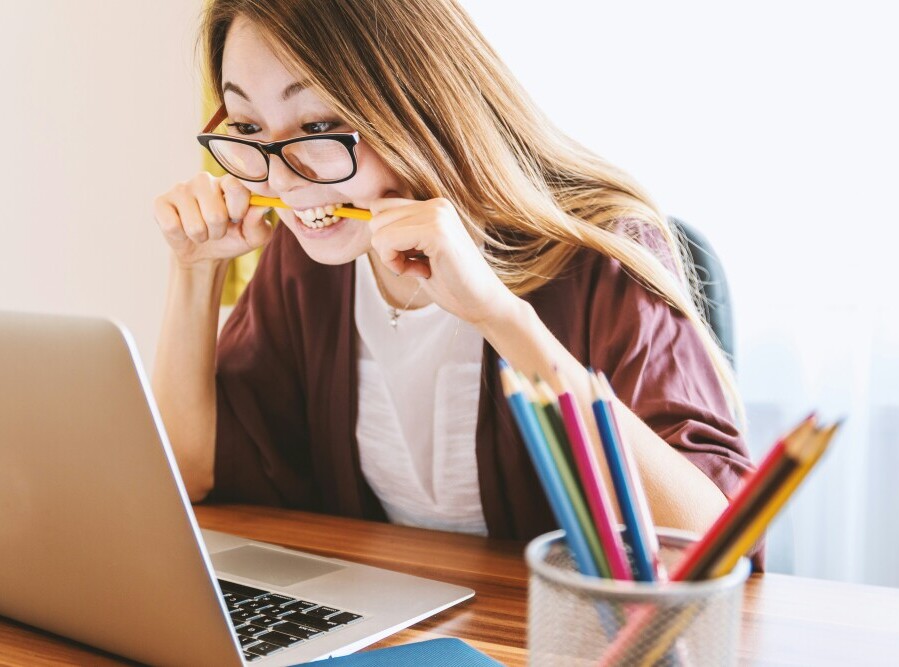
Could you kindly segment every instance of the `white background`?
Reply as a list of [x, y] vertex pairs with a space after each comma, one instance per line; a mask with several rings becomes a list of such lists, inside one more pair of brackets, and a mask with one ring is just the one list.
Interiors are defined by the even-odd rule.
[[[770, 536], [769, 568], [812, 576], [899, 585], [899, 571], [892, 564], [899, 549], [899, 495], [894, 481], [899, 460], [899, 312], [895, 300], [899, 132], [897, 8], [890, 2], [762, 2], [740, 5], [697, 0], [681, 2], [511, 2], [463, 0], [464, 6], [549, 117], [572, 136], [633, 174], [669, 213], [682, 217], [708, 235], [727, 268], [736, 313], [738, 375], [751, 416], [751, 446], [758, 457], [778, 433], [815, 406], [829, 419], [847, 415], [846, 426], [823, 463]], [[146, 363], [151, 365], [164, 298], [167, 255], [152, 218], [152, 198], [196, 171], [200, 156], [193, 136], [202, 124], [194, 48], [199, 0], [146, 3], [92, 0], [19, 2], [0, 0], [0, 58], [4, 64], [0, 101], [4, 153], [0, 161], [3, 256], [0, 266], [0, 308], [102, 314], [121, 318], [133, 331]]]

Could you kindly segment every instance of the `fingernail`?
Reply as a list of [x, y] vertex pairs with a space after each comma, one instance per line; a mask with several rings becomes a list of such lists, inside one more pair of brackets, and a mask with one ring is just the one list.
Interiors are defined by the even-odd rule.
[[230, 218], [230, 222], [233, 224], [237, 224], [241, 222], [242, 221], [238, 218]]

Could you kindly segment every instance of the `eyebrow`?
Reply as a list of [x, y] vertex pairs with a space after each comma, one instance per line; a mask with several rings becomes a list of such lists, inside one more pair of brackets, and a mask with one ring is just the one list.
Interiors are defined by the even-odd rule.
[[[293, 96], [306, 89], [309, 85], [309, 81], [304, 81], [300, 82], [295, 82], [286, 87], [282, 93], [282, 99], [286, 101]], [[249, 97], [238, 85], [231, 82], [226, 82], [223, 86], [223, 94], [229, 91], [233, 92], [247, 101], [250, 101]]]

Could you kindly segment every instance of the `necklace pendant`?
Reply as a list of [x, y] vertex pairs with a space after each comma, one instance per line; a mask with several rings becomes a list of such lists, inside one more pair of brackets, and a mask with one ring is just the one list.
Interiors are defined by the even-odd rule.
[[399, 314], [396, 308], [390, 308], [388, 312], [389, 316], [389, 323], [392, 328], [396, 330], [398, 323], [398, 316]]

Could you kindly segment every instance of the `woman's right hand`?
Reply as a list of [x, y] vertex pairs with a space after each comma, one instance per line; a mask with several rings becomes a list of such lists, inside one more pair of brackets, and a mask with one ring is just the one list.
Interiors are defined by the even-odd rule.
[[179, 183], [154, 201], [155, 218], [178, 263], [185, 267], [201, 263], [231, 259], [267, 244], [272, 234], [272, 227], [264, 218], [267, 207], [250, 206], [250, 191], [237, 179], [230, 175], [215, 177], [206, 172], [200, 172], [190, 180]]

